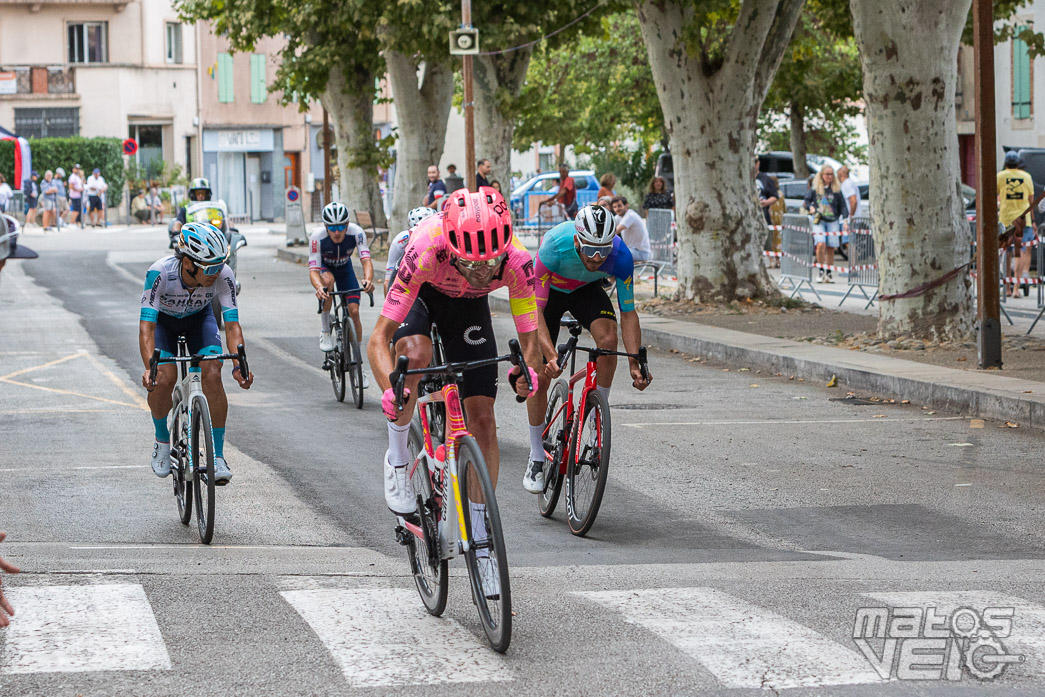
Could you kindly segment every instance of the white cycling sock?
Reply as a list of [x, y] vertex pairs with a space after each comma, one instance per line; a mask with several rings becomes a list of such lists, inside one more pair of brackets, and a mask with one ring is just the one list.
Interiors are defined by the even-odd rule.
[[389, 456], [389, 463], [393, 466], [404, 466], [410, 463], [410, 457], [408, 447], [408, 441], [410, 425], [408, 424], [400, 426], [392, 422], [388, 422]]
[[599, 386], [597, 384], [596, 388], [598, 392], [602, 395], [608, 406], [609, 402], [610, 392], [611, 388], [607, 387]]
[[530, 453], [530, 461], [545, 462], [546, 458], [543, 445], [543, 437], [544, 425], [535, 426], [531, 425], [529, 427]]
[[[483, 541], [487, 539], [488, 535], [485, 522], [486, 504], [482, 503], [469, 502], [471, 518], [472, 538], [475, 541]], [[480, 558], [489, 556], [489, 548], [481, 548], [476, 550], [476, 556]]]
[[330, 312], [321, 312], [321, 329], [323, 333], [329, 333], [331, 330], [332, 321]]

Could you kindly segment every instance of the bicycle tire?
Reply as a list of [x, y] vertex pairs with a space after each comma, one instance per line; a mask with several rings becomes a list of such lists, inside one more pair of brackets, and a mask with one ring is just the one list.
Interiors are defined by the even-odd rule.
[[177, 451], [177, 461], [172, 463], [172, 477], [176, 502], [178, 509], [180, 522], [184, 525], [188, 525], [192, 516], [192, 505], [194, 493], [190, 482], [186, 476], [189, 470], [189, 462], [188, 451], [189, 443], [186, 423], [187, 415], [183, 407], [179, 406], [180, 415], [175, 419], [172, 441], [178, 444]]
[[547, 425], [544, 445], [546, 453], [550, 453], [553, 457], [546, 461], [544, 469], [544, 489], [538, 496], [539, 509], [542, 516], [546, 518], [551, 517], [557, 504], [562, 486], [561, 465], [568, 450], [569, 432], [566, 409], [560, 410], [555, 424], [550, 423], [552, 418], [568, 398], [568, 387], [565, 380], [557, 379], [549, 392], [545, 421]]
[[408, 545], [408, 556], [416, 588], [428, 612], [434, 616], [441, 616], [446, 607], [448, 594], [448, 561], [441, 558], [438, 539], [438, 519], [440, 511], [439, 504], [434, 494], [426, 457], [418, 457], [424, 450], [422, 430], [417, 416], [410, 423], [408, 446], [413, 463], [411, 481], [418, 496], [418, 516], [421, 527], [430, 534], [429, 545], [411, 534]]
[[362, 364], [360, 348], [353, 321], [349, 318], [347, 325], [347, 333], [343, 358], [345, 364], [343, 368], [348, 374], [354, 403], [357, 409], [362, 409], [364, 395], [362, 379]]
[[[206, 398], [202, 395], [194, 395], [190, 411], [192, 418], [192, 425], [190, 431], [190, 451], [195, 465], [193, 479], [197, 524], [202, 544], [210, 544], [213, 536], [214, 526], [215, 496], [214, 447], [210, 414]], [[201, 454], [203, 458], [202, 468], [200, 460]]]
[[[491, 646], [496, 652], [505, 653], [511, 641], [511, 594], [506, 549], [504, 543], [499, 512], [493, 486], [481, 451], [473, 436], [464, 435], [457, 442], [457, 462], [468, 548], [464, 555], [474, 602], [477, 608], [483, 629]], [[485, 549], [489, 553], [483, 568], [493, 567], [500, 588], [495, 597], [486, 597], [491, 590], [484, 587], [478, 554], [479, 549]], [[472, 518], [470, 505], [472, 501], [486, 503], [486, 514], [484, 518], [487, 536], [477, 539], [473, 534]]]
[[335, 396], [338, 402], [343, 402], [345, 398], [346, 388], [344, 361], [344, 346], [342, 330], [340, 324], [336, 324], [332, 330], [334, 334], [335, 346], [333, 351], [329, 353], [327, 357], [330, 373], [331, 381]]
[[[600, 393], [594, 390], [587, 394], [583, 418], [578, 418], [571, 444], [571, 451], [567, 466], [566, 489], [567, 523], [573, 535], [584, 536], [590, 530], [597, 516], [606, 485], [611, 444], [611, 426], [608, 403]], [[585, 433], [590, 419], [596, 443], [589, 446]]]

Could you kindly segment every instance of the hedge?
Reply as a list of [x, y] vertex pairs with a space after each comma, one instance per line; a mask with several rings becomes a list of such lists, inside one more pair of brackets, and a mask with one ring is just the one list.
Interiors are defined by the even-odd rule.
[[[124, 164], [121, 139], [104, 137], [86, 138], [77, 136], [66, 138], [43, 138], [30, 140], [33, 169], [39, 172], [41, 180], [46, 170], [61, 167], [70, 175], [73, 164], [80, 163], [84, 169], [84, 175], [89, 177], [94, 168], [99, 168], [103, 177], [108, 185], [107, 200], [109, 206], [118, 206], [121, 202], [124, 183]], [[14, 188], [20, 188], [22, 184], [13, 182], [14, 170], [14, 141], [0, 141], [0, 171]], [[24, 172], [23, 177], [28, 178], [28, 173]]]

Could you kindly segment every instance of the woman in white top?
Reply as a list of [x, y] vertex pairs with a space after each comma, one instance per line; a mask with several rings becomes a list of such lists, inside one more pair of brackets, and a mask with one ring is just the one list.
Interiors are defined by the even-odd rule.
[[8, 185], [4, 176], [0, 173], [0, 212], [7, 212], [8, 203], [13, 195], [13, 192], [10, 186]]

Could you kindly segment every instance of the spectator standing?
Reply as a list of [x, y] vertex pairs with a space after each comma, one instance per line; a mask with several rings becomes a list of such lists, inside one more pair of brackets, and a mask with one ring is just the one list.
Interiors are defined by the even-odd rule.
[[[997, 173], [997, 186], [999, 202], [999, 222], [1005, 227], [1014, 226], [1016, 230], [1015, 239], [1024, 244], [1033, 241], [1035, 234], [1031, 212], [1020, 220], [1020, 214], [1032, 204], [1034, 196], [1033, 180], [1027, 172], [1021, 169], [1023, 164], [1017, 152], [1008, 151], [1004, 159], [1004, 169]], [[1030, 248], [1021, 248], [1019, 256], [1015, 257], [1015, 252], [1011, 251], [1006, 262], [1010, 265], [1015, 258], [1015, 278], [1022, 278], [1028, 275], [1031, 256]], [[1015, 284], [1005, 284], [1010, 296], [1016, 297], [1018, 286]]]
[[450, 177], [456, 176], [456, 169], [457, 171], [456, 165], [451, 163], [447, 165], [447, 176]]
[[40, 206], [43, 212], [42, 226], [45, 232], [51, 229], [57, 213], [57, 187], [52, 170], [46, 170], [40, 186], [41, 193], [40, 200]]
[[100, 227], [104, 212], [103, 209], [102, 196], [109, 187], [102, 176], [99, 168], [94, 168], [91, 176], [86, 179], [85, 190], [88, 198], [90, 219], [90, 223], [92, 227]]
[[666, 188], [666, 182], [662, 177], [656, 176], [650, 179], [647, 192], [644, 198], [642, 208], [646, 211], [653, 209], [674, 209], [674, 199], [673, 194], [668, 192]]
[[55, 179], [57, 190], [57, 200], [56, 225], [60, 231], [62, 223], [69, 209], [69, 205], [67, 197], [67, 189], [65, 179], [66, 174], [63, 168], [59, 167], [55, 170]]
[[12, 188], [8, 185], [4, 176], [0, 173], [0, 213], [7, 212], [8, 204], [13, 193]]
[[[446, 186], [440, 177], [439, 166], [433, 165], [428, 167], [427, 173], [429, 184], [427, 192], [422, 202], [422, 206], [434, 207], [436, 198], [446, 194]], [[437, 192], [442, 192], [438, 197]]]
[[490, 187], [493, 188], [499, 192], [499, 193], [503, 193], [502, 190], [500, 182], [497, 180], [492, 180], [490, 183]]
[[779, 194], [779, 190], [771, 177], [767, 174], [760, 171], [760, 161], [756, 155], [755, 162], [755, 183], [758, 194], [763, 215], [767, 225], [772, 224], [770, 214], [770, 207], [778, 200]]
[[162, 201], [159, 195], [156, 187], [151, 187], [149, 194], [146, 195], [145, 202], [150, 214], [149, 220], [151, 224], [156, 224], [162, 221]]
[[839, 168], [837, 175], [842, 194], [847, 204], [847, 217], [851, 220], [859, 215], [861, 201], [858, 183], [851, 175], [848, 166], [843, 166]]
[[631, 252], [634, 261], [646, 261], [650, 259], [651, 249], [648, 230], [645, 222], [639, 214], [629, 208], [627, 198], [623, 196], [618, 196], [613, 199], [613, 210], [616, 215], [616, 232]]
[[612, 190], [616, 183], [616, 177], [611, 171], [603, 174], [600, 180], [600, 188], [597, 194], [597, 199], [601, 200], [605, 196], [613, 197], [617, 194]]
[[489, 160], [484, 158], [479, 160], [477, 163], [476, 178], [476, 187], [488, 186], [491, 186], [488, 178], [492, 170], [492, 166]]
[[38, 179], [39, 175], [37, 171], [33, 170], [29, 179], [26, 179], [23, 184], [23, 192], [25, 197], [26, 213], [26, 226], [36, 223], [36, 214], [40, 192]]
[[[840, 234], [828, 234], [841, 232], [841, 221], [846, 216], [848, 209], [833, 169], [830, 165], [825, 165], [814, 177], [812, 185], [804, 200], [804, 208], [812, 217], [816, 259], [818, 263], [826, 267], [834, 265], [834, 253], [840, 242]], [[830, 268], [820, 268], [818, 279], [818, 283], [834, 283]]]
[[538, 204], [538, 208], [560, 202], [565, 208], [565, 212], [567, 219], [571, 219], [575, 217], [578, 211], [578, 206], [576, 198], [576, 186], [574, 180], [569, 175], [569, 168], [564, 164], [559, 167], [560, 183], [558, 191], [551, 197], [542, 201]]
[[84, 189], [83, 172], [80, 164], [75, 164], [67, 181], [67, 186], [69, 202], [69, 219], [70, 224], [76, 224], [82, 212], [83, 194]]

